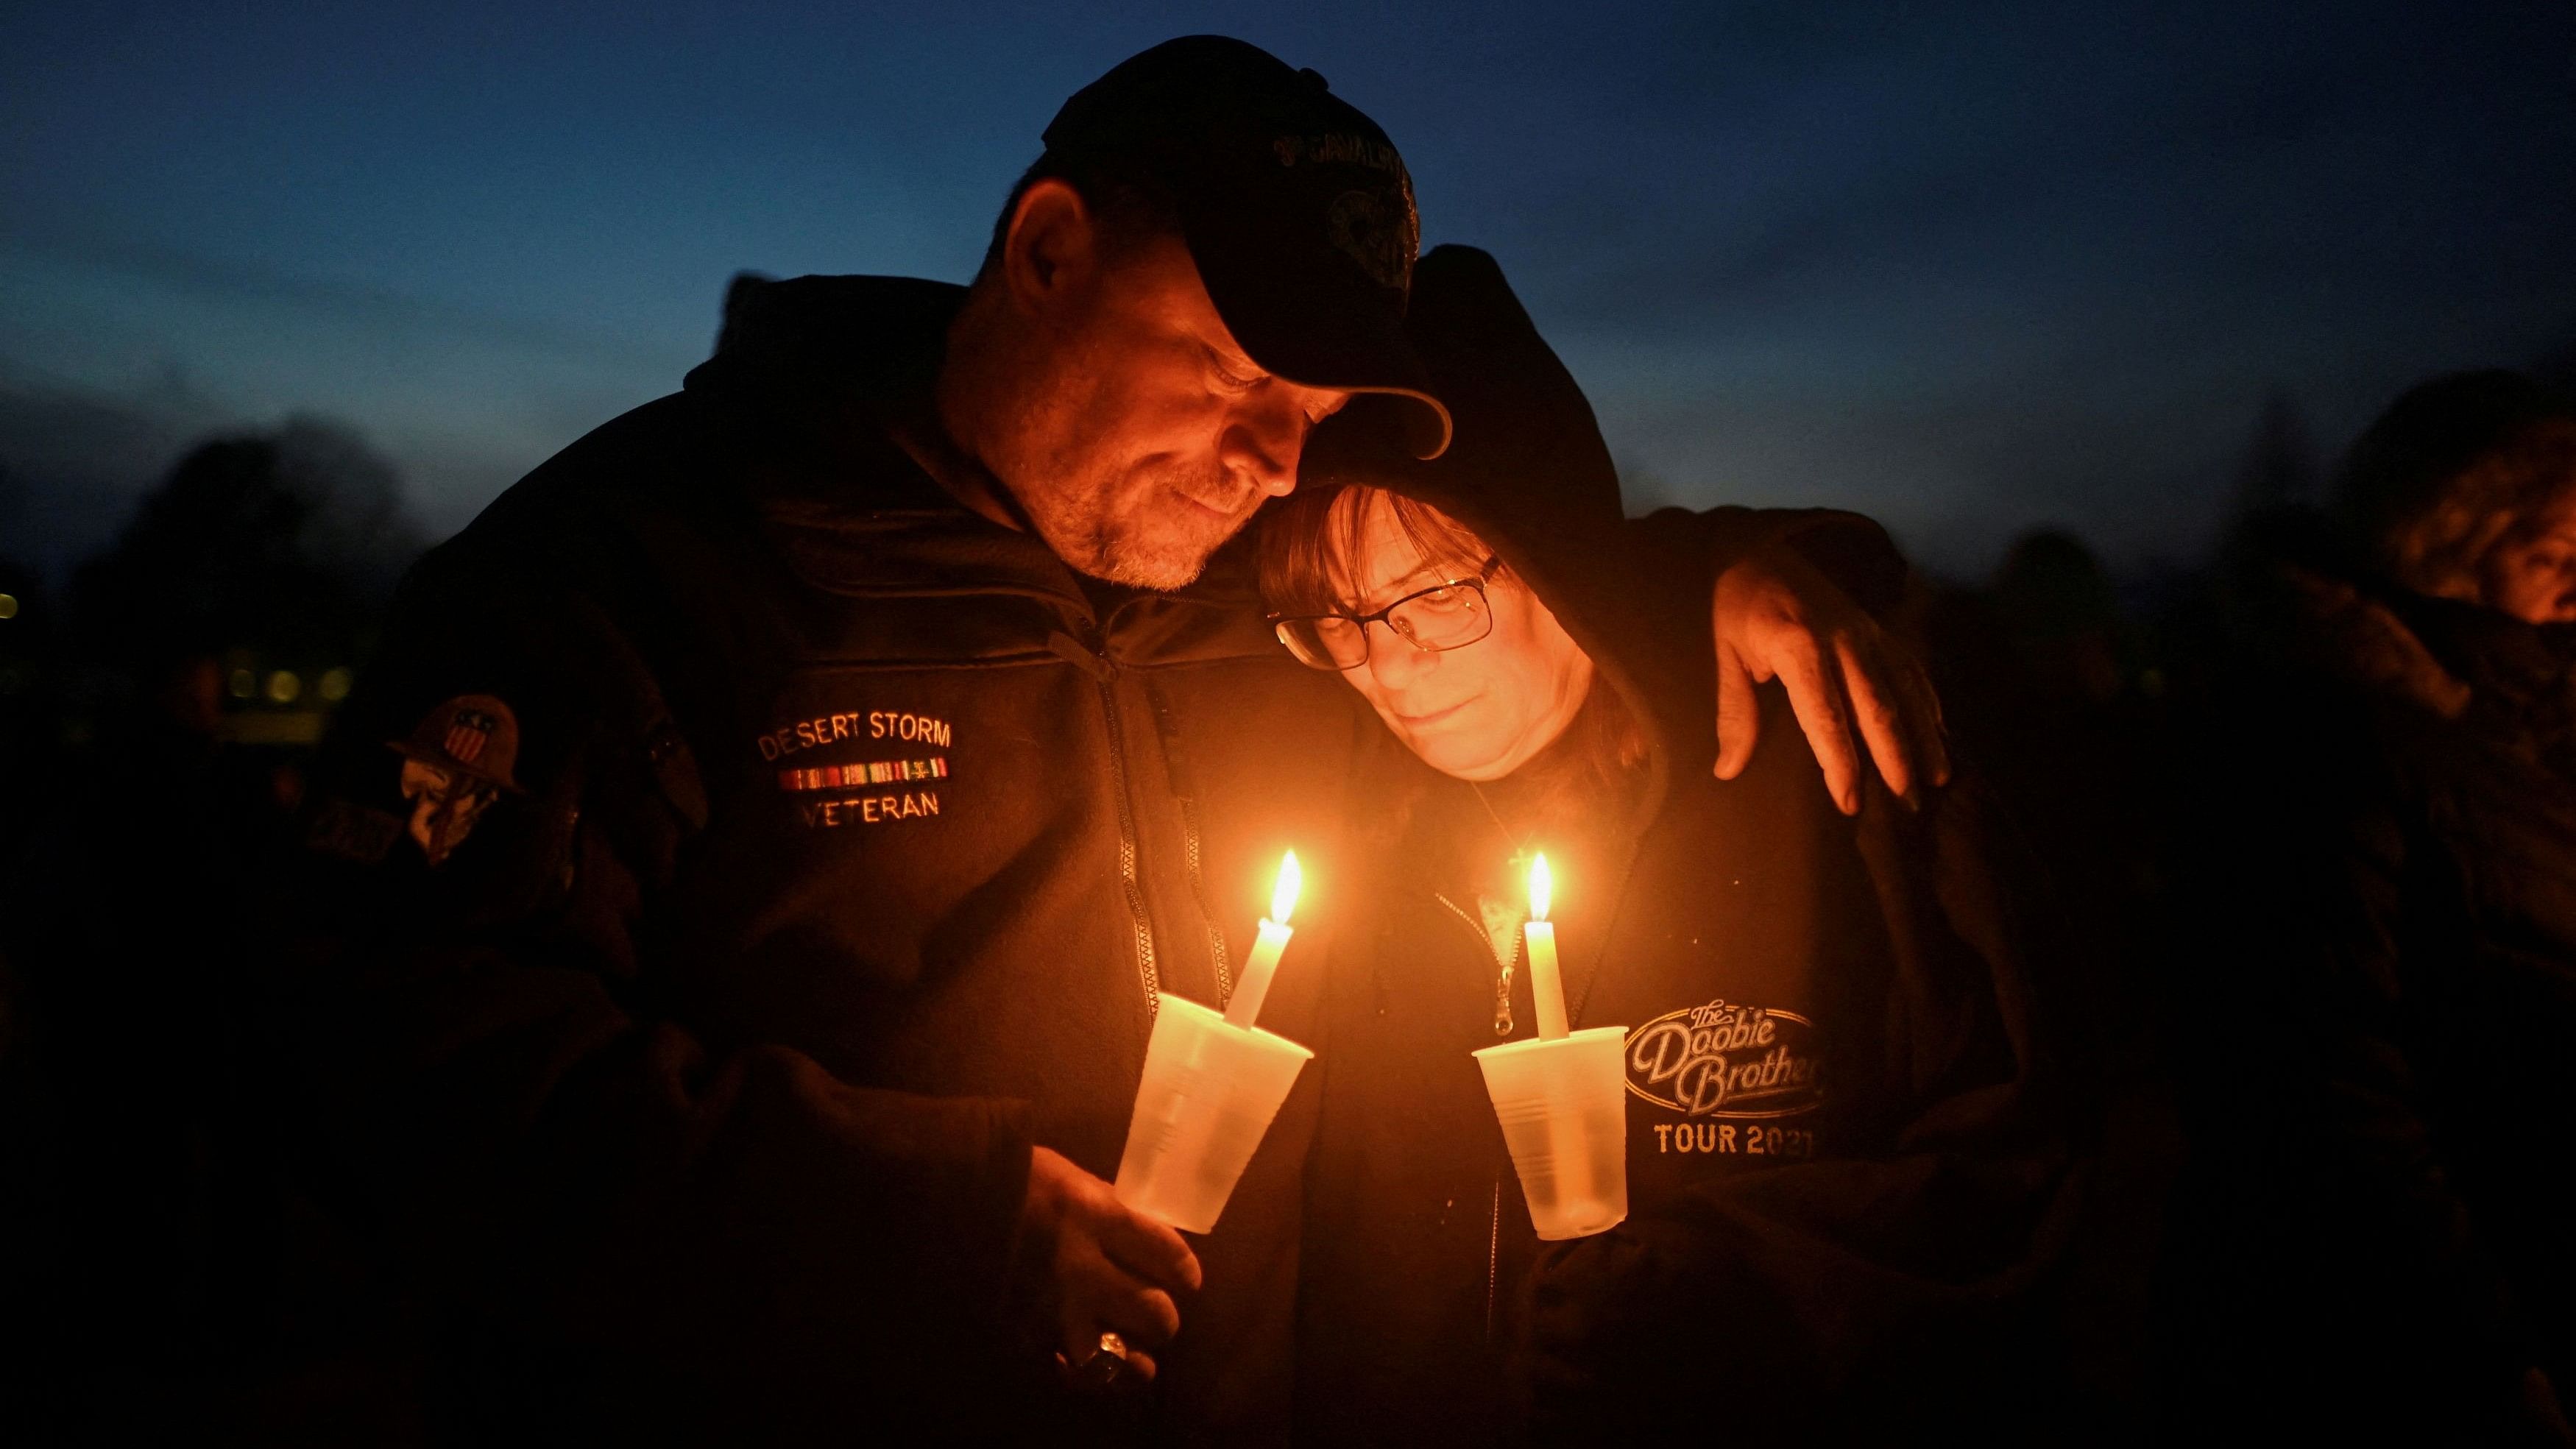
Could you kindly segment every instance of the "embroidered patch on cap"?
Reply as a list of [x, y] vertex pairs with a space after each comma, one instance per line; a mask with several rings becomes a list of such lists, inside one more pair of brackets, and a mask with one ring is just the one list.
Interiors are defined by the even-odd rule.
[[1408, 211], [1377, 194], [1360, 190], [1342, 192], [1332, 203], [1327, 219], [1328, 236], [1333, 245], [1359, 265], [1363, 272], [1382, 286], [1400, 290], [1408, 285], [1418, 231]]

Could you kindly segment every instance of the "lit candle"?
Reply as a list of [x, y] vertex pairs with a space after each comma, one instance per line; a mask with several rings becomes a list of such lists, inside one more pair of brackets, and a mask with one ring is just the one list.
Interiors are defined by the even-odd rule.
[[1568, 1024], [1552, 922], [1547, 920], [1553, 880], [1543, 852], [1535, 857], [1529, 875], [1530, 916], [1524, 927], [1528, 950], [1530, 979], [1539, 1034], [1544, 1040], [1558, 1040], [1568, 1036]]
[[1278, 961], [1293, 932], [1287, 924], [1301, 887], [1301, 871], [1292, 849], [1285, 854], [1275, 884], [1270, 916], [1261, 921], [1257, 941], [1226, 1007], [1226, 1021], [1231, 1026], [1248, 1029], [1253, 1026], [1270, 985]]

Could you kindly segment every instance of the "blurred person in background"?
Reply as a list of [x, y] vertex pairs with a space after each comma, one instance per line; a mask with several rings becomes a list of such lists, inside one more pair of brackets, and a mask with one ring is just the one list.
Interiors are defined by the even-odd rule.
[[2244, 1427], [2389, 1441], [2567, 1443], [2563, 1397], [2576, 1383], [2576, 1250], [2559, 1185], [2576, 1133], [2576, 629], [2576, 417], [2563, 398], [2511, 372], [2434, 378], [2399, 397], [2350, 449], [2326, 511], [2273, 513], [2241, 545], [2232, 608], [2239, 657], [2193, 751], [2203, 796], [2179, 859], [2194, 901], [2165, 1036], [2182, 1068], [2195, 1160], [2173, 1247], [2169, 1405], [2181, 1428]]
[[2028, 838], [2051, 901], [2089, 948], [2088, 969], [2065, 982], [2101, 1102], [2098, 1139], [2087, 1150], [2087, 1208], [2078, 1245], [2070, 1253], [2063, 1340], [2075, 1373], [2103, 1402], [2137, 1404], [2147, 1391], [2143, 1368], [2164, 1202], [2184, 1151], [2154, 1010], [2172, 948], [2165, 837], [2171, 796], [2169, 651], [2127, 615], [2108, 570], [2088, 545], [2068, 531], [2044, 527], [2019, 536], [1982, 587], [1916, 579], [1896, 624], [1918, 643], [1939, 690], [1953, 756], [1989, 784], [2001, 807]]
[[[278, 960], [277, 892], [298, 847], [302, 781], [330, 699], [366, 650], [370, 625], [415, 546], [392, 471], [342, 430], [300, 422], [196, 446], [142, 499], [110, 548], [77, 569], [63, 605], [15, 589], [16, 618], [0, 618], [0, 687], [0, 715], [43, 768], [22, 773], [20, 830], [0, 843], [0, 1223], [0, 1293], [9, 1304], [0, 1371], [6, 1431], [30, 1437], [359, 1442], [401, 1437], [401, 1397], [348, 1240], [317, 1205], [331, 1190], [300, 1124], [302, 1089], [269, 1019]], [[48, 636], [31, 660], [9, 632], [25, 625]]]

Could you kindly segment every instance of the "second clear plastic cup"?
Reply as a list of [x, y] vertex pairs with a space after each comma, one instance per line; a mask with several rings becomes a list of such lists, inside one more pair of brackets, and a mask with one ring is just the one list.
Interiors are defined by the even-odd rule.
[[1116, 1197], [1126, 1205], [1187, 1232], [1204, 1233], [1212, 1230], [1233, 1189], [1312, 1051], [1270, 1033], [1228, 1025], [1220, 1012], [1168, 993], [1161, 1000], [1115, 1185]]
[[1530, 1039], [1475, 1051], [1540, 1239], [1561, 1241], [1606, 1231], [1627, 1217], [1624, 1027], [1610, 1026], [1577, 1031], [1557, 1040]]

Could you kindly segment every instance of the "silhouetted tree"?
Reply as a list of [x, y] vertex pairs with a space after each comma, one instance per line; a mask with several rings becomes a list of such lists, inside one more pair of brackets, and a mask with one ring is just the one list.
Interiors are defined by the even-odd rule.
[[75, 572], [71, 602], [83, 646], [122, 666], [151, 671], [183, 659], [248, 643], [275, 651], [353, 656], [362, 632], [424, 541], [404, 508], [395, 469], [346, 428], [313, 419], [295, 419], [276, 431], [219, 438], [189, 451], [160, 486], [145, 496], [111, 548]]

